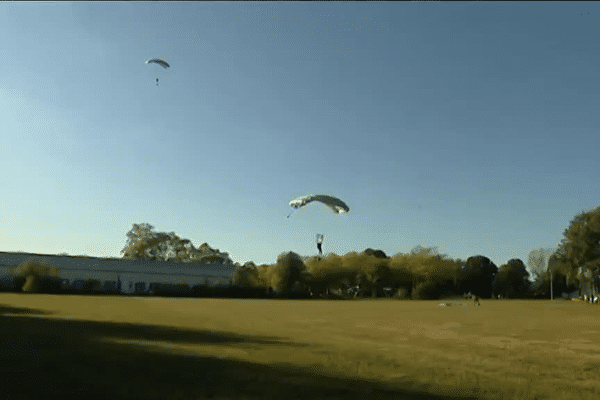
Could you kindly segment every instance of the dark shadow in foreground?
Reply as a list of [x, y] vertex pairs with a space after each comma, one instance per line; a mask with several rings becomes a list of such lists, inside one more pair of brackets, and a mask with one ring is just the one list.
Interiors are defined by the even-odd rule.
[[[184, 349], [173, 355], [168, 347], [158, 352], [143, 345], [145, 341], [166, 341], [175, 344], [207, 344], [224, 346], [224, 355], [227, 347], [238, 349], [262, 349], [266, 346], [287, 347], [298, 347], [315, 356], [315, 367], [319, 364], [317, 358], [319, 351], [311, 345], [286, 341], [276, 337], [261, 337], [209, 330], [175, 329], [152, 325], [81, 321], [64, 319], [36, 318], [33, 314], [44, 315], [41, 311], [0, 305], [0, 387], [6, 399], [78, 398], [95, 399], [283, 399], [417, 399], [483, 399], [479, 396], [446, 396], [429, 394], [426, 389], [410, 390], [403, 387], [412, 383], [391, 385], [373, 380], [353, 379], [327, 372], [320, 368], [301, 367], [284, 362], [267, 365], [241, 360], [227, 359], [204, 354], [186, 354]], [[102, 341], [107, 339], [132, 340], [140, 343], [135, 345]]]

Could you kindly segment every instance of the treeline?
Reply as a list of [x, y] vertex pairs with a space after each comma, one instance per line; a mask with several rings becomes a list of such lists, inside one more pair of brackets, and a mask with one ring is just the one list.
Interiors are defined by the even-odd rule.
[[[272, 289], [281, 297], [301, 297], [343, 299], [360, 298], [385, 298], [436, 300], [441, 298], [457, 296], [470, 292], [482, 298], [495, 298], [499, 295], [503, 298], [546, 298], [546, 282], [542, 274], [532, 282], [529, 273], [521, 259], [512, 259], [499, 268], [487, 257], [480, 255], [470, 257], [466, 260], [452, 259], [437, 253], [434, 248], [424, 248], [419, 246], [407, 254], [398, 254], [388, 258], [382, 250], [368, 249], [361, 253], [350, 253], [343, 256], [332, 254], [322, 257], [303, 257], [291, 252], [279, 256], [276, 264], [256, 266], [251, 262], [237, 268], [234, 275], [234, 283], [240, 287]], [[565, 275], [557, 272], [555, 277], [554, 294], [558, 295], [576, 289], [575, 283], [567, 284]]]
[[[530, 282], [528, 273], [522, 261], [515, 258], [499, 268], [486, 257], [480, 255], [471, 257], [465, 261], [438, 254], [434, 248], [425, 248], [418, 246], [408, 254], [398, 254], [389, 258], [382, 250], [367, 249], [361, 253], [351, 253], [341, 256], [330, 254], [323, 257], [303, 257], [291, 252], [280, 255], [275, 264], [257, 266], [250, 262], [237, 267], [232, 277], [231, 284], [200, 284], [192, 286], [185, 284], [152, 283], [146, 288], [144, 283], [136, 283], [136, 292], [131, 295], [181, 297], [260, 298], [321, 299], [391, 298], [402, 299], [438, 299], [470, 292], [486, 299], [500, 295], [504, 298], [532, 298], [545, 296], [543, 280]], [[112, 295], [121, 294], [118, 281], [80, 280], [70, 283], [60, 277], [60, 271], [41, 258], [33, 257], [13, 269], [10, 276], [14, 279], [0, 283], [0, 290], [31, 293]], [[565, 276], [557, 273], [555, 291], [556, 295], [573, 290], [573, 284], [567, 285]]]
[[251, 261], [236, 269], [234, 280], [237, 286], [255, 288], [273, 288], [283, 297], [309, 293], [311, 297], [349, 298], [358, 297], [390, 297], [413, 299], [436, 299], [470, 292], [483, 298], [497, 297], [508, 298], [541, 298], [560, 297], [578, 291], [598, 293], [600, 289], [600, 206], [576, 215], [565, 230], [563, 239], [557, 248], [533, 250], [528, 257], [529, 271], [521, 259], [515, 258], [498, 267], [488, 258], [482, 255], [471, 256], [465, 261], [438, 254], [435, 248], [416, 247], [408, 254], [397, 254], [389, 258], [382, 250], [368, 249], [361, 253], [351, 253], [341, 256], [330, 254], [325, 257], [301, 257], [293, 252], [279, 255], [276, 264], [255, 266]]
[[[600, 286], [600, 206], [592, 210], [576, 215], [564, 233], [564, 239], [556, 249], [535, 250], [530, 253], [528, 262], [530, 273], [523, 262], [515, 258], [498, 267], [488, 258], [478, 254], [465, 260], [450, 258], [437, 252], [435, 248], [416, 247], [407, 254], [399, 253], [390, 257], [381, 250], [367, 249], [360, 253], [353, 252], [343, 255], [329, 254], [325, 256], [304, 257], [292, 252], [280, 254], [275, 264], [255, 265], [252, 261], [242, 265], [232, 262], [227, 253], [212, 248], [205, 243], [197, 248], [187, 239], [180, 238], [173, 233], [154, 232], [150, 224], [136, 224], [127, 235], [128, 241], [122, 252], [124, 258], [173, 260], [186, 262], [197, 261], [201, 263], [216, 262], [236, 265], [230, 285], [188, 285], [156, 284], [138, 293], [145, 295], [198, 297], [265, 298], [334, 298], [338, 299], [391, 297], [399, 299], [434, 299], [471, 293], [482, 298], [544, 298], [557, 297], [586, 288], [597, 293]], [[91, 281], [77, 285], [65, 285], [58, 270], [41, 259], [32, 258], [11, 270], [12, 280], [0, 283], [0, 290], [46, 293], [119, 293], [117, 286], [107, 282]]]
[[[529, 274], [521, 260], [515, 258], [499, 268], [486, 257], [480, 255], [471, 257], [465, 261], [438, 254], [434, 248], [424, 248], [419, 246], [407, 254], [398, 254], [389, 258], [382, 250], [367, 249], [361, 253], [350, 253], [343, 256], [331, 254], [321, 257], [303, 257], [291, 252], [280, 255], [275, 264], [257, 266], [251, 262], [238, 266], [233, 274], [231, 284], [200, 284], [192, 286], [185, 284], [151, 283], [147, 289], [144, 282], [132, 295], [180, 297], [271, 298], [307, 299], [312, 298], [347, 299], [364, 298], [437, 299], [459, 295], [470, 292], [486, 299], [500, 295], [504, 298], [547, 298], [545, 275], [539, 275], [537, 280], [529, 282]], [[80, 280], [70, 283], [60, 277], [60, 271], [41, 258], [32, 257], [10, 271], [12, 279], [0, 283], [0, 291], [57, 294], [84, 294], [107, 295], [120, 294], [120, 288], [117, 281]], [[566, 275], [556, 270], [554, 281], [554, 292], [556, 296], [577, 289], [575, 283], [568, 284]]]

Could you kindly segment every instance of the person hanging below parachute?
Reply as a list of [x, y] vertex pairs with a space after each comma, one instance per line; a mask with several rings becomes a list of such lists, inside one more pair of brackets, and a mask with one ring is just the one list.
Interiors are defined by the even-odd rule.
[[325, 195], [307, 195], [298, 197], [290, 201], [289, 204], [293, 209], [287, 218], [289, 218], [293, 212], [299, 208], [304, 206], [314, 201], [318, 201], [324, 204], [329, 207], [338, 214], [343, 214], [349, 211], [349, 207], [341, 200], [337, 198], [331, 196]]
[[319, 255], [322, 255], [322, 250], [323, 234], [317, 234], [316, 237], [317, 248], [319, 252]]
[[[150, 59], [145, 62], [147, 64], [151, 64], [153, 63], [159, 65], [165, 69], [170, 68], [170, 65], [165, 61], [161, 59], [155, 58], [151, 59]], [[160, 85], [159, 84], [159, 78], [156, 78], [156, 86]]]

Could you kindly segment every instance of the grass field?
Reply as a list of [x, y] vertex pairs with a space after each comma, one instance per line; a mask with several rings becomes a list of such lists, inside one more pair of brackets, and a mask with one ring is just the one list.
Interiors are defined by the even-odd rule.
[[600, 399], [600, 306], [570, 301], [513, 301], [481, 300], [481, 307], [461, 300], [449, 300], [452, 306], [440, 307], [441, 301], [396, 301], [392, 300], [320, 301], [188, 299], [0, 294], [0, 389], [7, 399], [71, 398], [144, 399], [359, 399]]

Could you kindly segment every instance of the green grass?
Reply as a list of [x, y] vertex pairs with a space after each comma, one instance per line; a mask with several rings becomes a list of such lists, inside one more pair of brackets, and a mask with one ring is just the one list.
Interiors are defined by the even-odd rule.
[[401, 301], [385, 300], [339, 301], [187, 299], [0, 294], [0, 397], [11, 399], [67, 398], [158, 399], [513, 399], [600, 399], [600, 306], [568, 301], [506, 301], [482, 300], [480, 305], [451, 299], [452, 307], [439, 307], [440, 301]]

